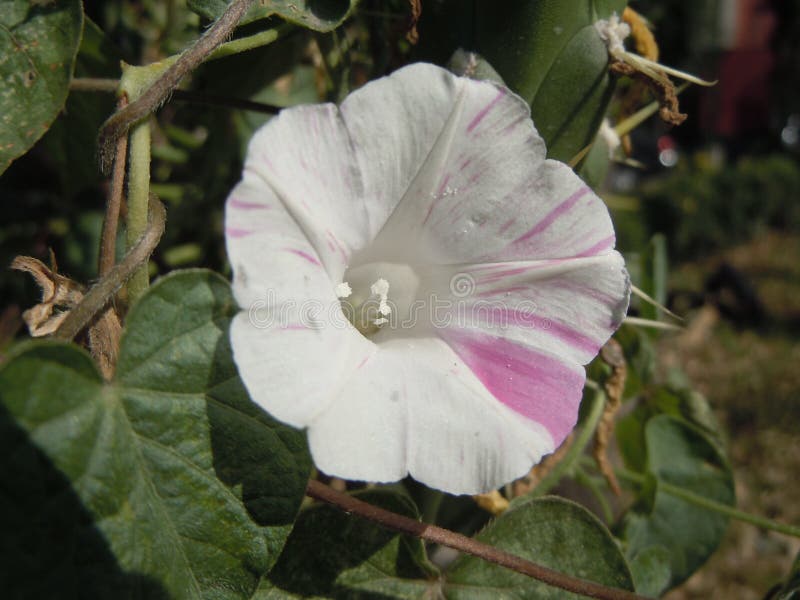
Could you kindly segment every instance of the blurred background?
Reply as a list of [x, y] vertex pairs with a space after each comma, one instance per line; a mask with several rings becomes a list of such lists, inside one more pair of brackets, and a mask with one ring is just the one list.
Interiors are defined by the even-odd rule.
[[[683, 330], [651, 337], [660, 380], [700, 390], [722, 424], [736, 476], [739, 508], [785, 522], [800, 523], [800, 368], [800, 2], [792, 0], [638, 0], [630, 5], [648, 20], [658, 43], [660, 62], [719, 82], [714, 88], [691, 87], [679, 96], [686, 123], [671, 128], [652, 118], [634, 131], [624, 145], [629, 153], [610, 167], [600, 189], [616, 223], [619, 245], [634, 273], [644, 261], [656, 266], [653, 285], [659, 299], [685, 318]], [[230, 62], [206, 64], [192, 76], [193, 98], [174, 99], [160, 111], [154, 131], [153, 190], [167, 203], [168, 230], [150, 265], [153, 275], [178, 268], [204, 266], [227, 273], [221, 224], [224, 197], [238, 178], [246, 140], [270, 115], [230, 108], [224, 99], [233, 97], [278, 106], [339, 98], [351, 88], [425, 54], [425, 12], [437, 2], [421, 2], [420, 46], [409, 43], [409, 3], [404, 0], [364, 0], [355, 16], [336, 32], [324, 35], [287, 27], [275, 44], [227, 60], [246, 61], [251, 77], [231, 76]], [[94, 135], [115, 104], [110, 94], [72, 94], [60, 119], [31, 152], [14, 162], [0, 180], [0, 264], [7, 265], [19, 253], [47, 261], [51, 248], [62, 272], [86, 284], [96, 276], [97, 251], [107, 183], [97, 174]], [[86, 13], [109, 35], [104, 37], [92, 23], [87, 24], [76, 75], [86, 77], [119, 77], [118, 60], [140, 65], [175, 53], [196, 37], [204, 23], [179, 1], [121, 0], [85, 4]], [[800, 542], [733, 522], [722, 546], [707, 565], [667, 598], [760, 598], [786, 574], [800, 547]], [[37, 301], [37, 291], [29, 276], [4, 269], [0, 273], [0, 356], [24, 331], [21, 313]], [[612, 114], [627, 102], [647, 103], [621, 81]]]
[[[684, 331], [660, 337], [658, 367], [666, 377], [684, 377], [707, 398], [725, 433], [736, 479], [736, 493], [740, 508], [785, 522], [800, 523], [800, 483], [796, 477], [800, 466], [800, 267], [800, 2], [759, 0], [705, 0], [694, 2], [634, 1], [631, 5], [651, 21], [661, 52], [660, 61], [720, 82], [714, 88], [691, 87], [680, 96], [682, 110], [690, 116], [683, 125], [668, 130], [653, 120], [633, 133], [633, 156], [647, 165], [645, 169], [617, 166], [605, 181], [622, 249], [642, 249], [655, 234], [662, 234], [669, 262], [666, 295], [670, 308], [687, 318]], [[706, 566], [666, 598], [760, 598], [791, 564], [800, 546], [800, 542], [733, 521], [724, 542]]]

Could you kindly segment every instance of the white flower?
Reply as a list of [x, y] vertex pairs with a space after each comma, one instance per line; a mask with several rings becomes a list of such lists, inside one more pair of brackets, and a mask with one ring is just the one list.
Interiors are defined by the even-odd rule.
[[226, 203], [226, 235], [235, 297], [243, 311], [232, 321], [231, 338], [235, 361], [252, 399], [281, 421], [306, 429], [315, 464], [326, 473], [348, 479], [388, 482], [410, 475], [429, 486], [453, 493], [482, 493], [521, 476], [562, 441], [575, 424], [585, 378], [584, 368], [621, 322], [628, 306], [629, 284], [622, 257], [614, 249], [614, 231], [605, 205], [565, 164], [545, 159], [545, 145], [533, 126], [526, 103], [503, 86], [458, 77], [430, 64], [415, 64], [369, 84], [348, 96], [340, 107], [329, 104], [288, 108], [257, 132], [250, 144], [243, 176]]

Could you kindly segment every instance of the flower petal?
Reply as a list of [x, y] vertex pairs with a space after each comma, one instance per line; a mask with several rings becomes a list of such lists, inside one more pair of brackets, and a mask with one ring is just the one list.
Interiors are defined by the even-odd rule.
[[436, 338], [407, 338], [388, 341], [380, 345], [377, 353], [346, 383], [336, 401], [316, 417], [309, 427], [309, 442], [316, 465], [327, 473], [349, 479], [376, 481], [395, 481], [408, 473], [426, 485], [453, 493], [475, 493], [487, 491], [523, 475], [545, 454], [554, 451], [553, 442], [545, 427], [498, 402], [485, 386], [446, 343]]
[[559, 357], [504, 338], [481, 332], [451, 329], [441, 331], [440, 335], [451, 347], [497, 400], [520, 415], [538, 423], [546, 429], [556, 447], [560, 445], [577, 422], [578, 411], [585, 379], [585, 370], [581, 366]]
[[[296, 426], [303, 426], [334, 397], [341, 383], [363, 359], [375, 352], [375, 346], [358, 333], [344, 316], [328, 275], [315, 248], [272, 188], [251, 171], [246, 171], [243, 180], [232, 191], [226, 206], [226, 239], [229, 258], [234, 274], [232, 287], [236, 301], [243, 310], [233, 321], [230, 337], [235, 360], [240, 374], [253, 400], [279, 419]], [[303, 376], [305, 372], [313, 369], [313, 376]]]
[[369, 252], [371, 260], [409, 262], [409, 247], [414, 248], [419, 256], [410, 262], [436, 262], [440, 264], [483, 261], [587, 256], [609, 251], [614, 245], [613, 229], [606, 207], [565, 164], [545, 159], [545, 145], [533, 126], [527, 104], [505, 88], [490, 82], [458, 78], [434, 65], [416, 64], [402, 69], [351, 94], [341, 108], [360, 166], [366, 197], [376, 200], [387, 221], [379, 230], [380, 212], [371, 214], [370, 229], [377, 237]]
[[587, 364], [619, 326], [626, 315], [630, 290], [630, 284], [622, 256], [615, 251], [604, 255], [582, 258], [508, 262], [461, 266], [448, 277], [441, 274], [440, 281], [469, 281], [469, 295], [450, 294], [449, 310], [440, 314], [440, 327], [479, 331], [555, 355], [575, 364]]
[[[369, 239], [361, 180], [349, 137], [335, 104], [313, 105], [284, 110], [256, 132], [249, 145], [244, 175], [263, 195], [253, 194], [250, 199], [241, 199], [235, 191], [229, 198], [225, 213], [228, 221], [242, 222], [243, 231], [250, 218], [259, 217], [258, 205], [280, 205], [295, 224], [295, 230], [309, 240], [314, 252], [309, 254], [325, 266], [331, 278], [340, 281], [353, 251], [364, 246]], [[272, 215], [264, 215], [268, 221]]]
[[360, 364], [375, 352], [376, 347], [353, 330], [334, 327], [329, 324], [314, 329], [300, 325], [276, 326], [266, 330], [254, 324], [250, 314], [243, 312], [234, 317], [231, 327], [230, 336], [235, 364], [252, 400], [278, 419], [296, 427], [305, 427], [338, 396], [339, 389]]

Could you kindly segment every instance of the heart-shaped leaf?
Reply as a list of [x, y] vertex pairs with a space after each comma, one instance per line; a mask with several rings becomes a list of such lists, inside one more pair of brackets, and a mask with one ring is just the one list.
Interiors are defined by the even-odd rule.
[[51, 0], [47, 2], [34, 2], [30, 0], [0, 0], [0, 173], [4, 172], [13, 160], [25, 153], [48, 129], [64, 105], [81, 36], [83, 14], [80, 0]]
[[45, 597], [250, 598], [280, 552], [302, 498], [311, 465], [303, 433], [278, 424], [250, 402], [231, 359], [227, 328], [237, 310], [227, 282], [209, 271], [177, 272], [158, 281], [131, 311], [127, 319], [115, 382], [104, 383], [88, 354], [72, 345], [40, 341], [24, 345], [0, 368], [0, 468], [2, 473], [3, 557], [7, 579], [1, 587], [13, 597]]
[[[610, 533], [598, 519], [578, 504], [556, 497], [545, 497], [523, 503], [505, 513], [475, 537], [480, 541], [562, 572], [609, 586], [633, 591], [633, 582], [625, 559]], [[578, 598], [578, 597], [520, 574], [472, 556], [464, 555], [446, 573], [445, 594], [450, 599], [496, 598], [507, 590], [510, 597], [546, 599]]]

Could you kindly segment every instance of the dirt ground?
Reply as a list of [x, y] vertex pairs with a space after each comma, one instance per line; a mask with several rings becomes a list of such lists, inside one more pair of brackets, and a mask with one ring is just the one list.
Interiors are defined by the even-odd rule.
[[[709, 301], [690, 312], [685, 331], [664, 339], [661, 345], [662, 369], [681, 368], [696, 387], [707, 396], [726, 432], [735, 476], [739, 508], [783, 522], [800, 525], [800, 338], [800, 235], [769, 232], [750, 242], [694, 264], [674, 268], [671, 279], [671, 289], [702, 292], [709, 274], [716, 272], [723, 263], [733, 267], [753, 288], [762, 308], [761, 315], [726, 316], [716, 305], [732, 303], [726, 292], [705, 295]], [[666, 595], [667, 600], [723, 599], [752, 600], [763, 599], [768, 591], [785, 576], [800, 548], [800, 540], [761, 530], [746, 523], [732, 522], [722, 545], [703, 568], [679, 588]]]

